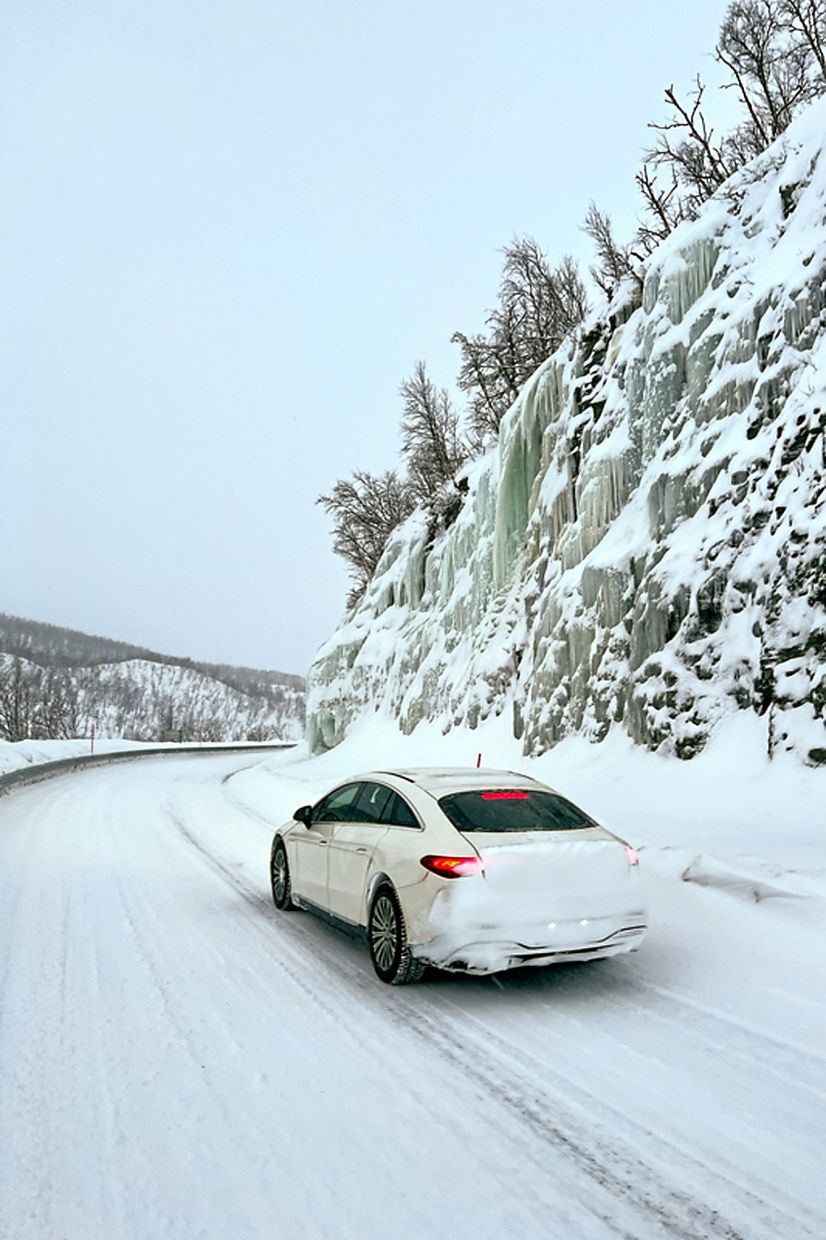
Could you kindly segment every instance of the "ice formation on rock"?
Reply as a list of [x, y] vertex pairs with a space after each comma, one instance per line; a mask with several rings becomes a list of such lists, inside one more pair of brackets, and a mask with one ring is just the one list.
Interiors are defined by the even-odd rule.
[[307, 733], [314, 750], [336, 745], [354, 719], [373, 710], [390, 711], [407, 732], [424, 718], [473, 727], [490, 713], [512, 712], [514, 730], [532, 755], [574, 731], [600, 739], [616, 723], [640, 743], [690, 757], [702, 747], [717, 718], [731, 709], [752, 709], [765, 717], [768, 749], [795, 748], [810, 762], [826, 761], [826, 491], [823, 480], [826, 395], [826, 101], [820, 101], [664, 243], [648, 263], [641, 301], [626, 287], [530, 379], [504, 421], [499, 446], [469, 471], [469, 491], [456, 522], [430, 544], [425, 516], [417, 512], [395, 532], [361, 603], [321, 649], [310, 672]]

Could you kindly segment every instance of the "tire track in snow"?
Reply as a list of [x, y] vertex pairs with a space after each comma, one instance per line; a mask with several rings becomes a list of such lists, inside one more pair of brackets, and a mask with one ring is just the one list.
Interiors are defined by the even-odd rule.
[[[773, 1077], [781, 1085], [803, 1092], [826, 1105], [826, 1058], [807, 1048], [793, 1042], [784, 1041], [697, 1000], [676, 988], [666, 988], [638, 976], [634, 976], [633, 991], [625, 987], [620, 995], [618, 983], [606, 977], [604, 972], [594, 974], [594, 993], [604, 1007], [618, 1012], [637, 1011], [650, 1023], [656, 1024], [664, 1030], [679, 1028], [683, 1036], [689, 1035], [694, 1043], [700, 1044], [719, 1062], [725, 1061], [733, 1069]], [[642, 992], [644, 997], [635, 1000], [632, 992]], [[552, 1007], [552, 1003], [543, 1000], [543, 1006]]]
[[[545, 1128], [551, 1140], [573, 1146], [572, 1156], [593, 1161], [595, 1177], [608, 1176], [608, 1183], [619, 1191], [641, 1177], [650, 1188], [645, 1197], [657, 1214], [662, 1193], [662, 1214], [669, 1226], [669, 1234], [753, 1238], [759, 1236], [772, 1240], [781, 1235], [809, 1236], [816, 1240], [824, 1235], [824, 1222], [813, 1214], [804, 1218], [796, 1201], [772, 1202], [742, 1182], [742, 1178], [718, 1165], [711, 1168], [686, 1149], [641, 1126], [549, 1066], [548, 1061], [498, 1033], [488, 1024], [457, 1008], [458, 1020], [439, 1010], [429, 1033], [443, 1045], [445, 1055], [459, 1057], [462, 1048], [472, 1047], [471, 1060], [484, 1064], [491, 1079], [507, 1081], [507, 1104], [525, 1108], [526, 1119], [538, 1130]], [[721, 1201], [720, 1209], [700, 1205], [688, 1191], [662, 1185], [668, 1164], [678, 1167], [704, 1186], [706, 1196]], [[653, 1168], [649, 1157], [635, 1157], [629, 1153], [631, 1143], [655, 1151], [660, 1170]], [[627, 1131], [630, 1145], [620, 1149], [609, 1135], [619, 1127]], [[670, 1214], [671, 1203], [678, 1203], [688, 1229], [681, 1231]], [[742, 1213], [745, 1206], [750, 1221], [746, 1225], [727, 1220]], [[528, 1083], [528, 1068], [531, 1080], [546, 1078], [542, 1089]], [[789, 1232], [790, 1218], [795, 1218], [797, 1230]], [[555, 1085], [553, 1096], [548, 1086], [549, 1076]], [[561, 1121], [558, 1113], [567, 1109], [569, 1114]], [[469, 1035], [469, 1022], [479, 1027]], [[512, 1066], [515, 1058], [521, 1063], [518, 1071]]]
[[[3, 868], [22, 891], [22, 898], [0, 908], [8, 970], [3, 980], [0, 1049], [4, 1141], [0, 1161], [0, 1235], [58, 1237], [81, 1234], [77, 1226], [81, 1217], [78, 1150], [65, 1141], [65, 1134], [84, 1123], [94, 1110], [96, 1133], [102, 1134], [101, 1147], [105, 1150], [115, 1139], [114, 1115], [101, 1072], [103, 1046], [101, 1022], [89, 1021], [83, 1045], [78, 1042], [79, 1017], [67, 999], [72, 983], [81, 982], [85, 1009], [99, 1010], [100, 980], [98, 944], [85, 919], [76, 891], [81, 879], [76, 864], [64, 874], [45, 841], [55, 822], [70, 818], [71, 786], [63, 785], [37, 795], [36, 803], [46, 807], [30, 831], [20, 831], [16, 821], [26, 790], [13, 807], [11, 831], [3, 834]], [[106, 1179], [89, 1180], [86, 1176], [82, 1191], [86, 1207], [106, 1208], [121, 1235], [118, 1195]], [[78, 1111], [73, 1081], [90, 1042], [98, 1051], [91, 1056], [93, 1074]], [[26, 1212], [4, 1232], [5, 1204], [14, 1190], [16, 1200], [23, 1194]], [[108, 800], [105, 787], [97, 785], [87, 791], [98, 822], [105, 817]], [[70, 949], [72, 941], [84, 944], [84, 954]], [[10, 857], [23, 863], [20, 870], [9, 864]], [[16, 1036], [21, 1027], [25, 1036], [20, 1048]], [[77, 849], [95, 847], [94, 839]]]

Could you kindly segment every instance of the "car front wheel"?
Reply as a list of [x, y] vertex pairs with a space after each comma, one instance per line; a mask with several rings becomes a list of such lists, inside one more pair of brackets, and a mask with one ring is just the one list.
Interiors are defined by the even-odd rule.
[[372, 904], [368, 924], [368, 940], [373, 967], [380, 980], [388, 984], [404, 984], [417, 981], [425, 971], [426, 965], [412, 956], [408, 945], [404, 920], [397, 894], [391, 886], [383, 885], [377, 892]]
[[295, 908], [292, 897], [290, 873], [286, 850], [282, 840], [278, 838], [272, 850], [270, 872], [273, 901], [278, 910], [289, 911]]

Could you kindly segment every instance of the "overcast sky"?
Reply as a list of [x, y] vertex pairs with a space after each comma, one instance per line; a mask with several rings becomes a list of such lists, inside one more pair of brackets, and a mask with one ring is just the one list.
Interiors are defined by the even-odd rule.
[[0, 45], [0, 368], [3, 470], [0, 491], [0, 609], [198, 658], [303, 671], [339, 619], [347, 584], [316, 497], [357, 467], [380, 471], [398, 463], [398, 386], [422, 357], [439, 383], [452, 385], [459, 363], [451, 332], [478, 330], [496, 297], [501, 247], [516, 233], [534, 234], [555, 261], [566, 251], [588, 261], [589, 243], [578, 229], [591, 198], [613, 214], [620, 235], [632, 232], [638, 207], [632, 177], [669, 81], [686, 88], [697, 71], [707, 74], [725, 0], [441, 0], [416, 3], [252, 0], [3, 0]]

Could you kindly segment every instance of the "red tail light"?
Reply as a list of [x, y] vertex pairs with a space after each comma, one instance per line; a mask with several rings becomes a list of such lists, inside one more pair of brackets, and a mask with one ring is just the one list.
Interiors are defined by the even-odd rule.
[[422, 866], [428, 870], [443, 877], [452, 878], [475, 875], [482, 873], [484, 867], [480, 857], [461, 857], [437, 855], [426, 855], [419, 860]]
[[523, 791], [508, 790], [499, 791], [483, 792], [480, 799], [487, 800], [519, 800], [528, 798], [528, 793]]
[[633, 847], [625, 845], [624, 850], [631, 866], [639, 866], [639, 855]]

